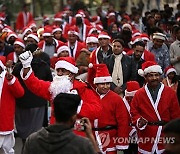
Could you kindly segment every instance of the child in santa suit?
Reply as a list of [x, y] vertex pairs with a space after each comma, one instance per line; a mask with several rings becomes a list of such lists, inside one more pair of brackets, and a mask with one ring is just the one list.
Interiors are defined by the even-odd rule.
[[126, 108], [120, 96], [110, 90], [110, 83], [112, 82], [112, 78], [109, 73], [106, 65], [104, 64], [96, 64], [96, 76], [94, 79], [94, 83], [96, 86], [96, 90], [100, 97], [100, 102], [102, 106], [102, 112], [99, 112], [99, 116], [98, 119], [94, 120], [94, 127], [93, 129], [100, 149], [102, 153], [111, 154], [117, 154], [118, 149], [119, 150], [123, 150], [128, 149], [128, 142], [125, 141], [125, 139], [128, 139], [129, 133], [128, 124], [129, 126], [129, 116]]
[[[140, 86], [138, 82], [136, 81], [128, 81], [127, 83], [127, 87], [125, 91], [125, 96], [123, 97], [123, 101], [128, 111], [130, 117], [131, 117], [130, 110], [130, 106], [133, 98], [138, 89], [140, 89]], [[129, 148], [124, 151], [124, 154], [127, 154], [132, 153], [137, 154], [138, 152], [137, 139], [137, 135], [136, 128], [133, 126], [128, 127], [130, 128], [129, 138], [130, 140]]]
[[24, 94], [24, 90], [20, 84], [17, 78], [14, 77], [11, 73], [6, 71], [6, 66], [5, 68], [4, 64], [6, 60], [5, 57], [1, 56], [0, 57], [0, 153], [11, 154], [9, 153], [14, 154], [14, 150], [13, 149], [15, 142], [14, 135], [13, 130], [14, 132], [14, 125], [15, 105], [15, 98], [18, 98], [23, 96]]

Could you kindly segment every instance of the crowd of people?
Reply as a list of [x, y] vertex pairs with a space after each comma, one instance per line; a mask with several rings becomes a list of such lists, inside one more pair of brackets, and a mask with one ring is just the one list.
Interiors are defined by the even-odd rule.
[[[86, 8], [77, 9], [74, 13], [70, 7], [65, 7], [64, 10], [55, 14], [51, 24], [48, 17], [44, 16], [42, 24], [38, 27], [31, 14], [28, 10], [28, 4], [23, 5], [23, 11], [18, 14], [15, 29], [7, 25], [4, 14], [0, 12], [0, 127], [0, 153], [10, 154], [14, 154], [14, 134], [22, 139], [23, 147], [21, 152], [25, 154], [36, 153], [101, 153], [114, 154], [122, 150], [124, 154], [147, 153], [157, 154], [166, 153], [178, 154], [180, 151], [179, 147], [180, 133], [177, 127], [179, 126], [180, 110], [179, 104], [180, 96], [180, 4], [177, 5], [177, 9], [174, 14], [173, 10], [167, 3], [164, 7], [164, 10], [159, 11], [155, 9], [148, 11], [142, 17], [140, 9], [132, 8], [131, 14], [127, 14], [123, 6], [119, 12], [115, 11], [114, 7], [111, 3], [106, 11], [101, 7], [97, 7], [97, 16], [92, 16]], [[176, 140], [172, 143], [161, 142], [165, 137]], [[48, 111], [49, 105], [51, 109], [49, 120], [48, 118], [49, 112]], [[85, 136], [90, 139], [86, 141]]]

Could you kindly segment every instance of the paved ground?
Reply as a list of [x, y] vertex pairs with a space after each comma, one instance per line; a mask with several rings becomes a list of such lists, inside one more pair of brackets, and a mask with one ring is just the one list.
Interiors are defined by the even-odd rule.
[[20, 138], [18, 137], [17, 136], [15, 143], [15, 148], [14, 146], [15, 154], [21, 154], [22, 144], [22, 142]]

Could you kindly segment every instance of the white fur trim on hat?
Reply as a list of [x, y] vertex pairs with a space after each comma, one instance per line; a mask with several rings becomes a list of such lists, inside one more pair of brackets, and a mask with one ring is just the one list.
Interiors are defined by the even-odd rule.
[[98, 34], [98, 39], [103, 38], [111, 39], [110, 38], [110, 36], [106, 35], [104, 35], [100, 34], [99, 36]]
[[54, 18], [54, 21], [62, 21], [62, 18]]
[[137, 90], [129, 92], [126, 90], [125, 91], [125, 96], [134, 96], [137, 91]]
[[75, 15], [75, 17], [81, 17], [82, 19], [83, 15], [78, 13], [78, 14]]
[[56, 28], [51, 32], [54, 33], [58, 31], [61, 31], [62, 33], [62, 29], [60, 28]]
[[165, 42], [166, 38], [166, 35], [165, 35], [161, 33], [154, 33], [153, 35], [153, 39], [157, 39], [164, 40]]
[[13, 37], [17, 38], [17, 35], [13, 33], [9, 35], [8, 35], [6, 39], [8, 42], [10, 38], [10, 37], [15, 36]]
[[68, 51], [70, 55], [70, 48], [67, 46], [62, 46], [60, 47], [59, 47], [57, 51], [57, 55], [58, 55], [63, 51]]
[[113, 82], [112, 81], [112, 77], [110, 76], [105, 76], [103, 77], [98, 77], [94, 78], [94, 84], [101, 83]]
[[52, 36], [52, 34], [50, 33], [43, 33], [42, 36], [44, 37], [48, 36]]
[[122, 29], [124, 29], [126, 27], [130, 29], [132, 32], [132, 26], [129, 24], [125, 23], [124, 25], [123, 23]]
[[91, 37], [87, 37], [86, 40], [86, 44], [89, 43], [99, 43], [97, 38], [93, 36], [89, 36]]
[[62, 60], [58, 61], [55, 65], [55, 70], [59, 68], [63, 68], [70, 71], [71, 72], [75, 74], [79, 73], [78, 72], [78, 68], [72, 64], [66, 61]]
[[138, 70], [138, 74], [141, 76], [143, 76], [147, 74], [148, 73], [154, 72], [162, 74], [163, 72], [161, 68], [161, 66], [157, 65], [152, 65], [154, 66], [150, 66], [144, 69], [144, 71], [141, 69]]
[[151, 40], [147, 37], [142, 37], [140, 38], [144, 41], [149, 41]]
[[34, 34], [30, 34], [26, 37], [29, 38], [29, 37], [32, 38], [37, 42], [39, 42], [39, 38], [35, 35]]
[[74, 31], [68, 31], [68, 36], [70, 34], [74, 34], [78, 36], [80, 34], [78, 32]]
[[25, 48], [25, 47], [24, 43], [23, 43], [19, 41], [15, 41], [14, 44], [15, 46], [15, 44], [19, 45], [23, 48]]
[[28, 28], [26, 28], [22, 34], [23, 38], [24, 36], [27, 32], [27, 31], [31, 31], [32, 33], [32, 29]]
[[175, 72], [176, 76], [177, 75], [177, 71], [173, 68], [172, 68], [168, 69], [168, 71], [166, 73], [166, 77], [169, 73], [174, 72]]

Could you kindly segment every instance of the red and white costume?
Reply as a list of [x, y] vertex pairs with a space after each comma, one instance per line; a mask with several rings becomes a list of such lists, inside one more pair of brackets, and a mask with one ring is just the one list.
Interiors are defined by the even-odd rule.
[[[85, 44], [78, 41], [76, 41], [74, 45], [73, 54], [74, 55], [70, 55], [75, 58], [76, 61], [77, 58], [80, 54], [80, 52], [82, 48], [86, 48]], [[69, 41], [65, 44], [70, 48], [70, 44]]]
[[[167, 121], [167, 122], [173, 119], [180, 117], [180, 109], [178, 103], [177, 97], [175, 93], [172, 89], [161, 84], [161, 86], [158, 92], [158, 96], [157, 97], [156, 102], [154, 102], [148, 89], [147, 85], [139, 90], [137, 92], [134, 97], [131, 106], [132, 123], [136, 124], [139, 118], [142, 117], [151, 122], [154, 121]], [[159, 141], [160, 137], [164, 136], [161, 133], [163, 126], [152, 126], [146, 125], [146, 126], [143, 130], [137, 129], [138, 137], [139, 138], [143, 139], [147, 138], [151, 139], [155, 138]], [[147, 141], [145, 145], [141, 142], [139, 142], [138, 147], [138, 151], [141, 153], [154, 153], [156, 149], [157, 154], [158, 153], [162, 153], [164, 151], [164, 147], [162, 143], [162, 142], [155, 142]]]
[[[127, 110], [122, 100], [119, 95], [110, 90], [109, 92], [104, 95], [101, 95], [100, 98], [101, 98], [102, 112], [99, 113], [99, 118], [94, 121], [94, 127], [96, 128], [100, 128], [111, 125], [113, 126], [117, 126], [117, 129], [108, 130], [104, 131], [94, 131], [100, 150], [106, 153], [111, 152], [117, 153], [117, 149], [118, 150], [128, 149], [128, 143], [118, 143], [118, 139], [116, 143], [115, 140], [115, 139], [119, 138], [121, 139], [125, 138], [128, 139], [129, 135], [129, 127], [128, 129], [129, 122], [128, 124], [129, 116]], [[110, 139], [108, 145], [104, 145], [104, 143], [103, 139], [107, 140], [108, 142], [108, 138]], [[103, 138], [102, 135], [103, 135], [106, 134], [106, 138]]]
[[15, 63], [17, 63], [18, 59], [16, 52], [12, 52], [8, 54], [7, 57], [7, 61], [10, 60], [11, 60]]
[[16, 28], [17, 30], [21, 30], [31, 22], [33, 21], [33, 17], [31, 13], [30, 12], [24, 13], [26, 12], [20, 12], [18, 15], [16, 23]]
[[[18, 98], [23, 96], [24, 94], [24, 90], [19, 82], [17, 78], [13, 77], [13, 79], [9, 81], [5, 78], [6, 73], [5, 69], [0, 75], [0, 149], [2, 148], [5, 153], [13, 152], [14, 150], [12, 149], [14, 145], [15, 141], [14, 140], [13, 129], [14, 131], [14, 124], [15, 106], [15, 98]], [[0, 65], [4, 70], [5, 68], [1, 60], [0, 61]]]

